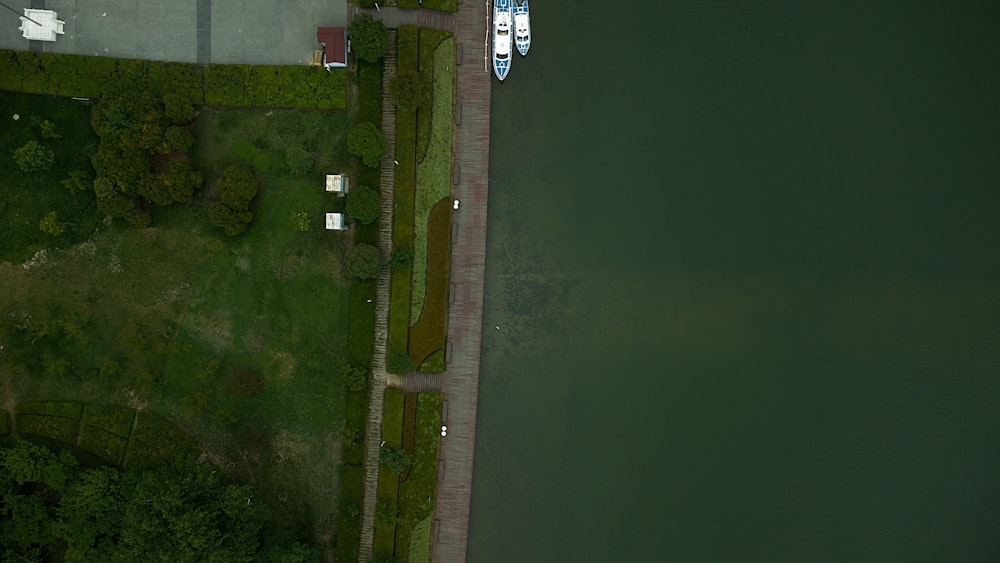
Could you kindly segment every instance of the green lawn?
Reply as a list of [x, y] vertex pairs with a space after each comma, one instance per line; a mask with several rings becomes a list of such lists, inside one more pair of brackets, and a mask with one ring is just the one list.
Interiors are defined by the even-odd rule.
[[438, 465], [438, 452], [440, 436], [442, 395], [436, 392], [424, 392], [417, 394], [412, 456], [413, 464], [400, 485], [398, 501], [400, 518], [397, 524], [396, 547], [396, 556], [398, 560], [414, 561], [412, 554], [407, 560], [407, 553], [414, 547], [413, 534], [417, 535], [417, 552], [429, 542], [429, 533], [417, 529], [421, 522], [426, 520], [433, 514], [436, 489]]
[[[382, 437], [387, 445], [399, 447], [402, 443], [404, 404], [405, 397], [403, 391], [396, 389], [386, 389], [385, 394], [383, 417], [383, 430]], [[388, 502], [397, 505], [399, 490], [399, 474], [380, 466], [377, 494], [378, 503]], [[393, 556], [394, 550], [398, 548], [395, 544], [397, 526], [383, 524], [376, 519], [374, 546], [374, 555], [379, 556]]]
[[[346, 235], [322, 230], [322, 214], [334, 205], [322, 188], [326, 171], [352, 171], [343, 146], [346, 116], [342, 113], [202, 109], [193, 156], [209, 187], [187, 205], [156, 209], [152, 229], [101, 224], [83, 243], [59, 245], [25, 264], [0, 263], [0, 335], [5, 343], [3, 401], [64, 400], [127, 405], [165, 416], [192, 436], [215, 464], [252, 485], [273, 509], [272, 528], [283, 528], [315, 541], [331, 539], [338, 486], [339, 445], [345, 405], [342, 371], [348, 352], [349, 282], [340, 270]], [[258, 165], [261, 188], [252, 208], [255, 216], [248, 232], [233, 239], [209, 223], [206, 210], [213, 182], [228, 164], [247, 161]], [[306, 177], [290, 175], [283, 148], [297, 142], [316, 154], [314, 171]], [[67, 140], [78, 137], [89, 117], [68, 111], [56, 124]], [[25, 234], [4, 248], [4, 259], [34, 255], [34, 242]], [[307, 211], [314, 225], [308, 233], [293, 230], [290, 214]], [[24, 208], [6, 205], [0, 211], [4, 224], [13, 225]], [[81, 201], [79, 223], [97, 224], [96, 212]], [[6, 194], [24, 187], [6, 174], [0, 184]], [[32, 97], [28, 104], [42, 112], [50, 98]]]

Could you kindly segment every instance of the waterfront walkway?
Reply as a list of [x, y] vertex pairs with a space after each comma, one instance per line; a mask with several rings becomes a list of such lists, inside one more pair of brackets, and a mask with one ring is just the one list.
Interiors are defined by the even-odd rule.
[[[458, 562], [466, 559], [472, 486], [481, 343], [487, 216], [491, 75], [481, 61], [485, 60], [488, 4], [473, 1], [459, 4], [459, 11], [455, 15], [429, 11], [383, 7], [379, 10], [349, 7], [348, 20], [360, 13], [368, 13], [390, 28], [411, 25], [447, 30], [455, 34], [457, 63], [456, 126], [454, 132], [454, 175], [453, 196], [461, 201], [461, 208], [452, 215], [453, 236], [451, 280], [455, 297], [449, 310], [448, 347], [451, 352], [447, 370], [433, 384], [430, 379], [393, 376], [385, 373], [384, 334], [379, 334], [388, 315], [388, 288], [383, 292], [377, 288], [377, 300], [385, 309], [376, 308], [376, 346], [372, 374], [372, 396], [366, 438], [366, 480], [359, 561], [366, 561], [372, 556], [374, 509], [376, 496], [383, 393], [387, 383], [405, 388], [409, 385], [442, 389], [445, 398], [448, 432], [441, 442], [433, 537], [432, 558], [435, 562]], [[391, 200], [394, 156], [390, 151], [382, 159], [383, 221], [392, 216], [385, 209], [386, 186]], [[395, 130], [394, 111], [391, 125], [385, 123], [393, 102], [384, 97], [382, 131]], [[395, 44], [393, 40], [391, 60], [395, 72]], [[389, 69], [387, 65], [383, 84], [389, 83]], [[395, 150], [393, 140], [388, 150]]]

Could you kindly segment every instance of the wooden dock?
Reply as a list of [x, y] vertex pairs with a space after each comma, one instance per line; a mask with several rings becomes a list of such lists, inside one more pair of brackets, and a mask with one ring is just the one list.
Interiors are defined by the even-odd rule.
[[437, 492], [432, 560], [439, 563], [466, 561], [475, 443], [483, 312], [483, 296], [486, 246], [491, 96], [492, 75], [483, 65], [486, 49], [484, 39], [488, 23], [489, 2], [464, 1], [455, 17], [456, 53], [462, 56], [457, 67], [456, 105], [461, 108], [461, 120], [454, 130], [454, 149], [455, 169], [462, 171], [453, 189], [454, 197], [461, 201], [460, 209], [453, 214], [453, 235], [451, 280], [456, 289], [449, 313], [448, 344], [451, 354], [442, 381], [447, 407], [448, 434], [441, 440], [440, 455], [443, 470], [439, 476]]

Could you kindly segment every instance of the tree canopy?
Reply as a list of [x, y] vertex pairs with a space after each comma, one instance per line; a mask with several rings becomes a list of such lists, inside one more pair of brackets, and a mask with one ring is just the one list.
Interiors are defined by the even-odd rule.
[[360, 58], [368, 62], [377, 62], [389, 50], [389, 35], [386, 26], [380, 21], [374, 19], [371, 15], [362, 13], [352, 19], [348, 28], [351, 47]]
[[216, 184], [219, 200], [211, 205], [209, 211], [210, 220], [217, 226], [223, 228], [228, 235], [234, 236], [245, 231], [253, 217], [253, 213], [249, 211], [250, 205], [256, 194], [258, 188], [254, 170], [248, 166], [238, 165], [232, 165], [224, 172], [223, 176]]
[[398, 71], [395, 78], [390, 82], [389, 87], [390, 92], [399, 107], [406, 109], [414, 109], [423, 106], [430, 98], [429, 92], [422, 80], [421, 76], [417, 71], [409, 69], [403, 69]]
[[346, 195], [346, 210], [347, 214], [363, 224], [370, 224], [379, 216], [381, 203], [379, 193], [370, 187], [361, 185], [354, 188]]
[[380, 158], [386, 151], [387, 143], [382, 132], [372, 122], [363, 122], [356, 125], [349, 130], [347, 137], [347, 144], [348, 152], [361, 158], [364, 165], [370, 167], [377, 167]]
[[346, 267], [351, 276], [364, 279], [368, 279], [376, 277], [380, 262], [380, 253], [377, 247], [369, 244], [360, 243], [354, 246], [347, 254], [345, 260]]
[[164, 561], [234, 562], [279, 561], [302, 563], [319, 559], [316, 549], [291, 540], [271, 541], [263, 550], [259, 549], [266, 508], [254, 498], [251, 487], [231, 482], [223, 472], [210, 465], [184, 460], [156, 470], [120, 472], [111, 467], [80, 468], [75, 459], [65, 451], [58, 455], [44, 447], [21, 441], [16, 446], [0, 450], [0, 558], [4, 561], [39, 561], [60, 542], [65, 550], [64, 561]]
[[29, 173], [41, 171], [51, 168], [54, 163], [54, 152], [50, 149], [45, 147], [35, 140], [30, 140], [13, 152], [13, 157], [20, 169], [24, 172]]

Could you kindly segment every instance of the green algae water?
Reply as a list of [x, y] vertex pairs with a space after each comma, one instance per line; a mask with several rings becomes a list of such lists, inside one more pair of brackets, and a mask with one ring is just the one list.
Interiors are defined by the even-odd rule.
[[479, 562], [629, 561], [979, 561], [1000, 557], [1000, 49], [1000, 6], [987, 2], [641, 2], [534, 0], [532, 7], [533, 46], [526, 60], [516, 56], [506, 82], [493, 87], [489, 224], [483, 350], [469, 560]]

